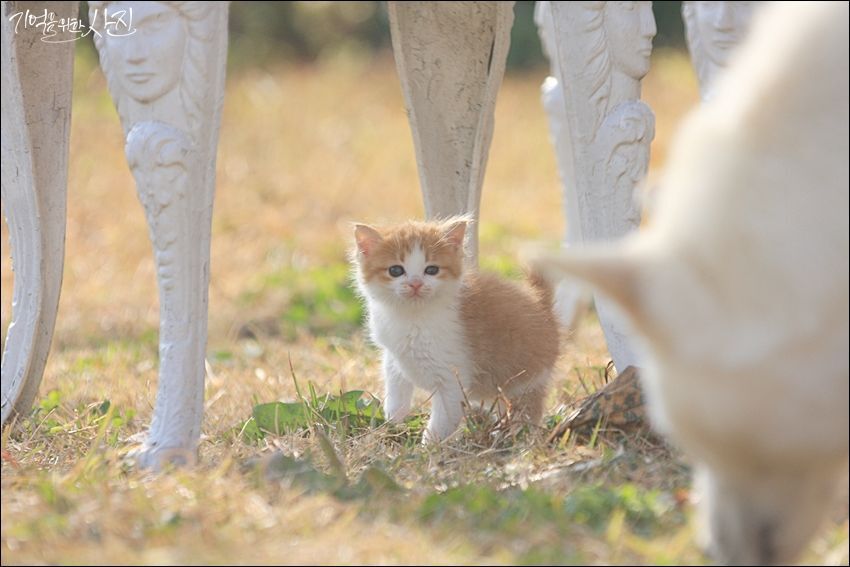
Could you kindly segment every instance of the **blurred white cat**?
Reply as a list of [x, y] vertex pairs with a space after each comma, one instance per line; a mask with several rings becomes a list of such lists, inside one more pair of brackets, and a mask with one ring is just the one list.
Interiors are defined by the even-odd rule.
[[538, 255], [535, 264], [553, 277], [566, 275], [582, 277], [617, 302], [644, 341], [649, 357], [643, 383], [654, 425], [694, 458], [704, 544], [722, 562], [745, 564], [785, 563], [799, 556], [825, 516], [846, 473], [848, 452], [848, 66], [848, 2], [805, 3], [776, 3], [757, 16], [752, 33], [717, 84], [713, 101], [698, 108], [688, 119], [674, 143], [650, 227], [620, 244]]

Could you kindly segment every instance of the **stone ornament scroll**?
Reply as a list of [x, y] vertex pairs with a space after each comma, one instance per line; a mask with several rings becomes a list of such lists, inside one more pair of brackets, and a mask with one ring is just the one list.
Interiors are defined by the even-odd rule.
[[11, 320], [4, 346], [2, 361], [2, 423], [17, 415], [28, 413], [40, 385], [54, 330], [62, 280], [66, 218], [67, 173], [70, 125], [74, 42], [56, 43], [43, 41], [43, 32], [38, 27], [15, 24], [29, 10], [36, 13], [48, 11], [60, 18], [70, 18], [77, 14], [78, 2], [3, 2], [2, 6], [2, 128], [2, 198], [9, 232], [14, 272], [14, 289]]
[[[544, 38], [551, 33], [555, 41], [547, 40], [547, 50], [556, 65], [556, 77], [563, 95], [565, 125], [553, 124], [552, 130], [560, 133], [561, 147], [556, 147], [563, 186], [567, 225], [573, 227], [567, 234], [568, 244], [615, 240], [637, 229], [640, 223], [640, 208], [634, 193], [647, 172], [651, 142], [654, 137], [654, 115], [648, 106], [640, 100], [641, 80], [649, 70], [652, 42], [656, 29], [651, 2], [580, 2], [553, 2], [543, 9], [551, 12], [551, 24], [546, 23], [545, 10], [542, 16]], [[640, 365], [625, 322], [604, 298], [595, 297], [596, 305], [610, 353], [618, 370]]]
[[390, 2], [388, 6], [394, 55], [413, 136], [426, 217], [435, 218], [469, 213], [476, 224], [468, 233], [466, 244], [467, 258], [471, 267], [477, 267], [478, 241], [478, 221], [482, 186], [494, 124], [493, 118], [496, 96], [503, 77], [513, 21], [513, 2], [484, 1], [480, 2]]
[[702, 100], [710, 99], [711, 87], [717, 74], [728, 66], [730, 58], [736, 47], [743, 39], [749, 29], [751, 20], [757, 3], [746, 1], [684, 1], [682, 5], [682, 13], [686, 31], [687, 41], [693, 64], [696, 69]]
[[156, 262], [160, 297], [159, 384], [151, 430], [137, 457], [143, 466], [159, 467], [166, 462], [194, 462], [202, 423], [207, 329], [211, 223], [214, 196], [216, 151], [224, 91], [228, 2], [93, 2], [89, 2], [91, 22], [98, 23], [94, 10], [131, 11], [135, 34], [115, 37], [103, 30], [95, 37], [101, 63], [126, 136], [125, 151], [147, 219]]

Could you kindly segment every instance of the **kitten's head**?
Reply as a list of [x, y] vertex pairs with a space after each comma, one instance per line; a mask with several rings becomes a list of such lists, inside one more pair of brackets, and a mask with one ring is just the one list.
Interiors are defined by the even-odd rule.
[[362, 224], [355, 225], [356, 250], [353, 255], [357, 271], [356, 277], [361, 290], [369, 299], [394, 306], [418, 307], [447, 303], [454, 299], [461, 282], [464, 258], [463, 240], [469, 220], [463, 216], [442, 221], [422, 222], [409, 222], [396, 226], [380, 228]]

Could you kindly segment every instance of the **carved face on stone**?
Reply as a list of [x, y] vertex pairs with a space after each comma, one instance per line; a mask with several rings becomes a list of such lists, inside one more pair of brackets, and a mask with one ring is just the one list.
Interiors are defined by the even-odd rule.
[[753, 11], [753, 2], [730, 2], [696, 1], [693, 5], [695, 22], [699, 39], [703, 47], [705, 54], [712, 63], [721, 67], [725, 67], [730, 53], [741, 41], [748, 28]]
[[610, 1], [605, 3], [604, 24], [611, 62], [614, 68], [636, 80], [642, 79], [649, 72], [652, 40], [657, 31], [650, 1]]
[[187, 38], [185, 24], [178, 11], [161, 2], [118, 2], [109, 8], [115, 10], [121, 9], [132, 10], [132, 27], [137, 30], [133, 35], [114, 37], [104, 34], [104, 38], [111, 57], [117, 66], [119, 80], [129, 96], [141, 103], [151, 103], [176, 88], [180, 80]]

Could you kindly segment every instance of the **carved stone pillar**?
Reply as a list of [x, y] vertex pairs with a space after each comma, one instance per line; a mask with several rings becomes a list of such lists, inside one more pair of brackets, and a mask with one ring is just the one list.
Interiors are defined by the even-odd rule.
[[[578, 203], [575, 188], [567, 182], [574, 178], [569, 127], [567, 123], [566, 109], [561, 82], [558, 77], [560, 73], [557, 55], [554, 25], [551, 14], [551, 2], [544, 0], [536, 2], [534, 16], [544, 53], [550, 61], [550, 73], [541, 86], [541, 98], [548, 120], [550, 140], [554, 148], [559, 178], [562, 184], [563, 208], [566, 226], [563, 242], [564, 247], [580, 245], [582, 241], [581, 226], [578, 217]], [[586, 294], [581, 283], [565, 277], [558, 285], [556, 292], [555, 311], [563, 327], [572, 327], [582, 304], [586, 302]]]
[[[638, 228], [641, 216], [640, 207], [634, 197], [636, 185], [643, 180], [648, 166], [650, 144], [654, 136], [654, 114], [640, 99], [641, 80], [649, 70], [652, 42], [656, 29], [650, 2], [582, 2], [551, 2], [551, 29], [554, 34], [554, 45], [548, 48], [557, 63], [557, 77], [563, 93], [566, 127], [557, 123], [552, 127], [562, 133], [563, 144], [558, 153], [564, 191], [568, 226], [575, 226], [567, 237], [580, 237], [583, 242], [615, 240]], [[618, 370], [639, 365], [626, 325], [604, 297], [596, 297], [595, 301], [610, 353]]]
[[211, 222], [214, 195], [216, 151], [224, 91], [228, 4], [224, 2], [93, 2], [89, 3], [92, 24], [104, 21], [102, 11], [127, 11], [136, 30], [132, 35], [112, 35], [102, 28], [96, 42], [102, 65], [126, 135], [126, 154], [148, 222], [155, 255], [160, 297], [160, 364], [158, 394], [150, 432], [138, 456], [141, 465], [157, 467], [166, 462], [193, 462], [203, 416], [204, 362], [206, 344]]
[[476, 226], [467, 233], [466, 252], [470, 265], [477, 267], [478, 241], [478, 221], [481, 190], [493, 129], [493, 115], [497, 92], [503, 77], [513, 19], [513, 2], [388, 2], [394, 54], [412, 130], [426, 215], [431, 218], [470, 213]]
[[745, 36], [749, 28], [756, 2], [720, 1], [684, 1], [682, 5], [682, 13], [685, 24], [688, 46], [698, 78], [701, 98], [707, 101], [710, 97], [710, 90], [716, 75], [728, 65], [730, 56]]
[[30, 26], [22, 19], [29, 9], [36, 16], [46, 11], [61, 19], [77, 16], [78, 2], [2, 2], [2, 13], [2, 199], [9, 229], [15, 278], [12, 319], [5, 342], [2, 363], [2, 421], [4, 425], [10, 416], [28, 411], [40, 385], [54, 329], [62, 278], [64, 255], [68, 151], [73, 65], [73, 41], [55, 44], [40, 27]]

